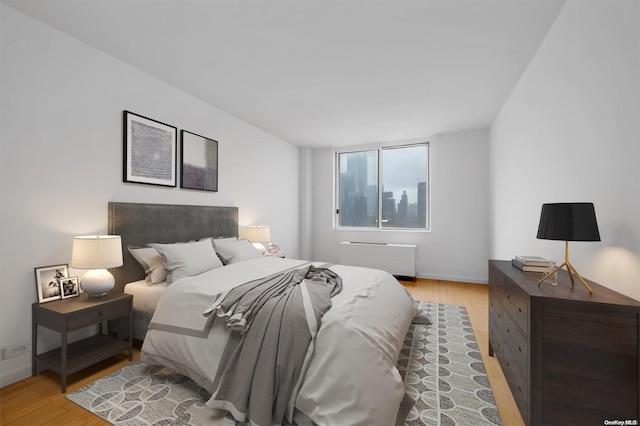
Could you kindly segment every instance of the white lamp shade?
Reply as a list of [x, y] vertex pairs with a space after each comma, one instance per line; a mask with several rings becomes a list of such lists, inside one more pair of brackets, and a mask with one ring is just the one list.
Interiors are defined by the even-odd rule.
[[263, 243], [271, 241], [270, 232], [270, 226], [244, 226], [241, 230], [240, 237], [248, 240], [253, 243]]
[[74, 238], [72, 252], [71, 267], [78, 269], [98, 269], [113, 268], [122, 266], [123, 262], [121, 237], [114, 235], [93, 235], [89, 236], [78, 236]]

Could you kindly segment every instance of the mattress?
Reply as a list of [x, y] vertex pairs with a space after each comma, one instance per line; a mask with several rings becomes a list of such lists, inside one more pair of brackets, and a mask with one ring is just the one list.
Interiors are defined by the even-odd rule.
[[167, 286], [166, 282], [153, 285], [149, 285], [144, 279], [126, 284], [124, 288], [124, 293], [133, 295], [133, 310], [149, 311], [154, 312], [160, 299]]
[[[133, 295], [133, 322], [132, 327], [134, 339], [141, 341], [145, 339], [149, 324], [162, 295], [167, 288], [167, 284], [163, 283], [149, 286], [145, 280], [141, 280], [126, 284], [124, 288], [124, 293]], [[110, 320], [109, 329], [121, 338], [125, 338], [128, 334], [128, 325], [121, 322], [116, 322], [122, 319]]]

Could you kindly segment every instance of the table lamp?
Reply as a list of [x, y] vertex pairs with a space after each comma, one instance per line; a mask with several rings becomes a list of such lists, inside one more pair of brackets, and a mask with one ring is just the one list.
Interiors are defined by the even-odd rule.
[[90, 235], [88, 236], [78, 236], [74, 238], [72, 252], [71, 267], [78, 269], [85, 269], [89, 270], [81, 277], [81, 284], [84, 292], [88, 293], [90, 297], [95, 298], [101, 297], [114, 287], [115, 283], [114, 276], [106, 269], [122, 266], [123, 262], [121, 237], [114, 235]]
[[268, 243], [271, 241], [270, 232], [270, 226], [244, 226], [241, 230], [240, 237], [246, 239], [252, 243], [254, 247], [264, 253], [266, 249], [262, 243]]
[[538, 283], [538, 285], [550, 276], [555, 273], [565, 266], [573, 286], [574, 282], [573, 274], [577, 277], [589, 291], [590, 295], [593, 293], [592, 289], [571, 264], [569, 261], [568, 241], [601, 241], [600, 237], [593, 203], [580, 202], [582, 203], [559, 203], [543, 204], [540, 218], [537, 239], [560, 240], [565, 241], [565, 261], [543, 277]]

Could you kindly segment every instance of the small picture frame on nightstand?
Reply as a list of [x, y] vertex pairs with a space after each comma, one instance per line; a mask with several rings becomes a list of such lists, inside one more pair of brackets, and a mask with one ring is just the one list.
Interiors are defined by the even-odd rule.
[[78, 296], [80, 293], [78, 282], [78, 277], [71, 277], [65, 278], [60, 279], [60, 286], [62, 290], [62, 299]]
[[35, 268], [35, 273], [38, 298], [38, 303], [53, 301], [61, 298], [61, 291], [60, 280], [68, 277], [68, 264], [62, 264]]

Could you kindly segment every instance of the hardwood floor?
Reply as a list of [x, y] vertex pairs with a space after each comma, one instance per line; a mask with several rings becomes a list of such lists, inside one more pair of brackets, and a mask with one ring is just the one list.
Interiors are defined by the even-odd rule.
[[[418, 299], [465, 306], [468, 311], [501, 417], [504, 425], [515, 426], [522, 425], [523, 421], [516, 406], [503, 374], [496, 359], [488, 356], [488, 286], [445, 281], [419, 279], [415, 281], [401, 281], [414, 298]], [[44, 372], [34, 377], [30, 377], [0, 389], [1, 425], [109, 425], [105, 421], [66, 399], [60, 391], [60, 378], [56, 373]], [[129, 364], [128, 358], [124, 354], [109, 359], [69, 376], [67, 390], [71, 392]], [[139, 359], [140, 351], [138, 346], [134, 351], [134, 361]]]
[[[65, 398], [65, 394], [61, 393], [60, 382], [60, 376], [47, 370], [34, 377], [30, 377], [2, 388], [0, 394], [1, 425], [22, 425], [26, 426], [43, 425], [109, 425], [109, 423]], [[67, 392], [69, 393], [129, 364], [128, 356], [124, 353], [117, 356], [110, 358], [69, 376], [67, 383]], [[133, 361], [139, 360], [140, 354], [139, 346], [134, 348]]]

